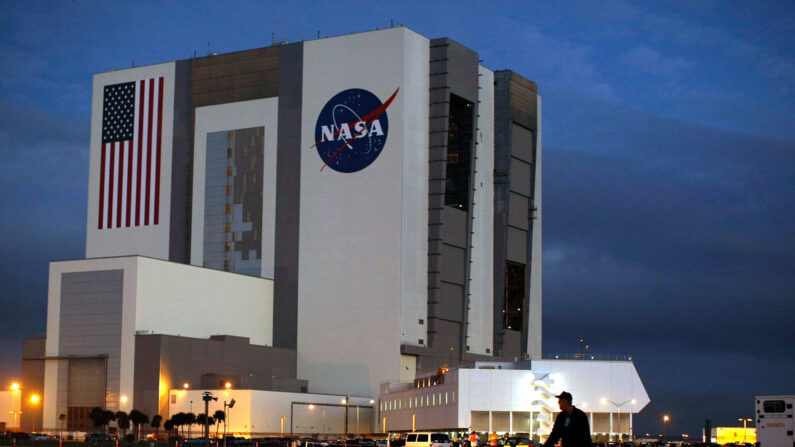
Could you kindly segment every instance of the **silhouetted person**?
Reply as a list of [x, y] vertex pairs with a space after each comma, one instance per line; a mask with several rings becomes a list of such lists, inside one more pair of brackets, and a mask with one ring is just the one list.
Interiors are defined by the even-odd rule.
[[553, 447], [557, 441], [561, 439], [563, 447], [591, 447], [592, 443], [587, 415], [582, 411], [572, 405], [572, 395], [564, 390], [557, 396], [559, 406], [561, 410], [555, 421], [552, 431], [545, 443], [544, 447]]

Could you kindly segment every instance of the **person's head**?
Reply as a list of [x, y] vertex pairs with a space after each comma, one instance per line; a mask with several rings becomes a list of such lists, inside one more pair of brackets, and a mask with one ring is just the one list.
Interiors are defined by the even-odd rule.
[[558, 403], [561, 411], [568, 412], [573, 408], [572, 401], [573, 400], [572, 395], [568, 392], [564, 391], [555, 397], [559, 398], [558, 399]]

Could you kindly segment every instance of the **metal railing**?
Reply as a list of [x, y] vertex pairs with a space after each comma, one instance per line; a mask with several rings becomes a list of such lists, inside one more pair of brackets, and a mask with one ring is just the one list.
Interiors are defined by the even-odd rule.
[[544, 353], [542, 355], [542, 359], [546, 359], [553, 360], [557, 359], [564, 360], [590, 360], [613, 361], [631, 361], [633, 360], [631, 355], [610, 354], [598, 354], [584, 353], [572, 354], [568, 353], [564, 354]]

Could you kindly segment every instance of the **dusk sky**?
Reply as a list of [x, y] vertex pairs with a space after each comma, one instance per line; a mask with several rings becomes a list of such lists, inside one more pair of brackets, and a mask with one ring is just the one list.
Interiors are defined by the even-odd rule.
[[22, 339], [45, 332], [48, 261], [84, 258], [92, 74], [202, 55], [269, 46], [274, 39], [294, 42], [402, 24], [429, 38], [449, 37], [478, 52], [484, 66], [493, 70], [509, 68], [536, 82], [543, 99], [543, 350], [549, 353], [579, 353], [581, 337], [595, 354], [631, 354], [652, 402], [635, 419], [635, 434], [660, 433], [663, 413], [672, 416], [665, 432], [699, 435], [706, 418], [721, 426], [737, 426], [737, 419], [754, 416], [754, 395], [795, 394], [795, 81], [795, 1], [753, 1], [524, 1], [502, 2], [450, 1], [221, 2], [195, 1], [6, 1], [0, 13], [0, 385], [20, 376]]

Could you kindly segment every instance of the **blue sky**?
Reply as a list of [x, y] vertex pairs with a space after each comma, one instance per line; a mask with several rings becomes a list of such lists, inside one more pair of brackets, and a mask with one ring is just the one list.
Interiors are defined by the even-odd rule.
[[428, 37], [449, 37], [477, 51], [488, 69], [509, 68], [538, 83], [543, 100], [544, 214], [544, 352], [576, 352], [583, 337], [597, 354], [632, 354], [653, 403], [635, 418], [636, 433], [660, 432], [663, 413], [672, 415], [667, 431], [697, 435], [706, 418], [718, 425], [734, 425], [740, 417], [752, 417], [754, 394], [795, 394], [792, 372], [795, 368], [795, 274], [795, 200], [795, 2], [707, 1], [627, 2], [556, 1], [250, 2], [118, 2], [76, 1], [5, 1], [0, 14], [0, 213], [0, 382], [18, 374], [22, 338], [45, 332], [47, 261], [84, 256], [91, 81], [94, 73], [203, 55], [267, 46], [275, 40], [305, 40], [403, 24]]

